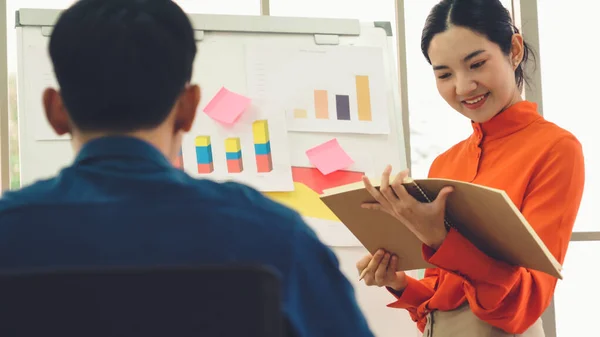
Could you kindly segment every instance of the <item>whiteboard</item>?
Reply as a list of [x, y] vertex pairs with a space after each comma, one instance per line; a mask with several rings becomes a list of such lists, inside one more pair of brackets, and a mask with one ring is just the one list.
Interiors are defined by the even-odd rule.
[[[383, 64], [386, 76], [385, 85], [390, 133], [386, 135], [310, 133], [304, 132], [289, 132], [289, 146], [292, 165], [310, 166], [304, 153], [308, 147], [336, 137], [355, 161], [355, 165], [347, 168], [378, 175], [388, 163], [399, 169], [407, 166], [399, 98], [390, 23], [360, 23], [355, 20], [337, 19], [287, 18], [251, 16], [209, 15], [195, 14], [189, 16], [195, 27], [199, 52], [195, 61], [193, 81], [201, 85], [203, 96], [200, 109], [205, 106], [223, 84], [240, 93], [247, 93], [245, 70], [244, 49], [248, 44], [264, 43], [293, 48], [337, 45], [375, 47], [383, 49]], [[61, 11], [38, 9], [22, 9], [17, 12], [18, 110], [21, 159], [21, 181], [23, 185], [54, 175], [73, 159], [72, 150], [67, 137], [56, 137], [45, 119], [41, 98], [43, 90], [49, 86], [57, 86], [47, 51], [47, 47], [52, 25]], [[253, 27], [250, 32], [245, 27]]]
[[[384, 76], [382, 88], [387, 109], [385, 113], [389, 128], [388, 134], [373, 134], [288, 131], [287, 144], [292, 166], [310, 168], [311, 164], [305, 154], [307, 149], [336, 137], [355, 162], [347, 170], [363, 172], [368, 175], [379, 175], [389, 163], [397, 170], [407, 168], [407, 157], [403, 131], [400, 99], [391, 25], [386, 22], [361, 22], [349, 19], [291, 18], [276, 17], [190, 14], [190, 18], [195, 29], [198, 51], [194, 66], [193, 82], [201, 86], [203, 98], [197, 115], [204, 116], [202, 110], [212, 97], [223, 86], [238, 93], [248, 95], [252, 88], [248, 88], [246, 53], [248, 47], [267, 43], [282, 48], [376, 48], [380, 50]], [[18, 106], [21, 184], [25, 185], [54, 175], [74, 159], [69, 137], [58, 137], [54, 135], [44, 116], [42, 102], [42, 91], [49, 86], [57, 87], [47, 50], [50, 33], [60, 11], [47, 9], [19, 9], [16, 16], [18, 83]], [[342, 269], [356, 289], [358, 300], [377, 336], [418, 336], [415, 325], [404, 311], [385, 308], [394, 299], [383, 289], [366, 287], [358, 282], [354, 264], [366, 251], [345, 227], [336, 221], [304, 217], [325, 243], [332, 247], [340, 260]], [[184, 144], [193, 142], [194, 134], [184, 137]]]

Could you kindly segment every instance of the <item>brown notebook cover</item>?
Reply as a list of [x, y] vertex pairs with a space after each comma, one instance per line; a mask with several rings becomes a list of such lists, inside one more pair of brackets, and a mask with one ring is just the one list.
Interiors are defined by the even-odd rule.
[[[544, 272], [562, 280], [561, 266], [504, 191], [474, 184], [446, 179], [409, 179], [403, 184], [412, 196], [423, 202], [433, 201], [443, 187], [450, 185], [454, 188], [447, 201], [446, 218], [448, 223], [488, 256], [516, 265]], [[371, 253], [381, 248], [394, 253], [399, 257], [398, 270], [408, 270], [435, 267], [423, 260], [422, 253], [422, 243], [410, 230], [393, 217], [381, 211], [368, 210], [360, 207], [362, 202], [374, 202], [373, 198], [364, 187], [360, 182], [325, 190], [320, 198]], [[373, 186], [379, 187], [379, 182], [372, 179]]]

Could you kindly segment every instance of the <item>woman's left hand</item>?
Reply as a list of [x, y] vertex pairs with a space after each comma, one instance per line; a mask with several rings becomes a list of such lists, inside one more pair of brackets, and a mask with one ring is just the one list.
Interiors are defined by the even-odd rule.
[[363, 208], [383, 211], [393, 216], [405, 225], [425, 244], [433, 249], [438, 249], [446, 237], [447, 233], [444, 223], [445, 210], [447, 197], [453, 190], [451, 186], [444, 187], [439, 193], [435, 200], [430, 203], [423, 203], [417, 200], [408, 193], [402, 183], [408, 175], [408, 170], [400, 172], [390, 184], [391, 166], [388, 166], [383, 172], [379, 191], [374, 187], [367, 177], [363, 177], [363, 182], [366, 188], [377, 202], [361, 204]]

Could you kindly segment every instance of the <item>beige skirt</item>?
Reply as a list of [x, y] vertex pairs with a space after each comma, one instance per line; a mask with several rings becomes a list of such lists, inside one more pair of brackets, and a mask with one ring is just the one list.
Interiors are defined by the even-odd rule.
[[541, 318], [536, 321], [524, 334], [510, 334], [492, 326], [476, 317], [470, 309], [468, 303], [456, 309], [451, 311], [434, 311], [428, 315], [427, 324], [424, 331], [423, 337], [511, 337], [515, 336], [530, 337], [545, 337]]

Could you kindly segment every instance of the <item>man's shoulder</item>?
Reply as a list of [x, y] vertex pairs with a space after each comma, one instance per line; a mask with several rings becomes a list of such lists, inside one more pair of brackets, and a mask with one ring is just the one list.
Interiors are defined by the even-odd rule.
[[[254, 214], [255, 217], [268, 217], [280, 220], [298, 220], [299, 216], [295, 211], [270, 199], [257, 190], [249, 186], [232, 181], [220, 182], [207, 179], [195, 179], [181, 171], [180, 175], [170, 176], [168, 185], [172, 188], [165, 189], [165, 193], [169, 194], [169, 199], [187, 200], [191, 202], [208, 203], [218, 208], [235, 208], [237, 213]], [[17, 190], [5, 192], [0, 199], [0, 212], [17, 207], [65, 202], [65, 198], [74, 201], [74, 197], [67, 197], [71, 195], [88, 193], [85, 186], [87, 181], [74, 174], [70, 174], [64, 170], [54, 177], [37, 181]], [[187, 207], [188, 202], [184, 202], [181, 207]], [[75, 198], [81, 201], [85, 199], [82, 194], [82, 198]], [[119, 193], [117, 190], [111, 193]], [[166, 186], [161, 182], [162, 187]]]
[[55, 198], [56, 194], [58, 191], [57, 186], [60, 186], [60, 177], [54, 177], [37, 181], [31, 184], [18, 189], [4, 192], [0, 198], [0, 212], [2, 212], [29, 205], [36, 202], [45, 200], [51, 203]]

